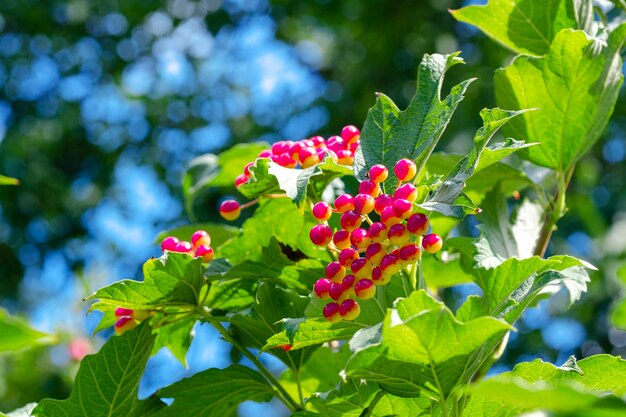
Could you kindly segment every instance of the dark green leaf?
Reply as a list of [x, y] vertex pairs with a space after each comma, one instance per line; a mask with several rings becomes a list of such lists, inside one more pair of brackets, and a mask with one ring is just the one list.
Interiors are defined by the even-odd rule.
[[157, 352], [162, 348], [167, 348], [177, 360], [179, 360], [183, 366], [187, 367], [186, 355], [193, 338], [192, 330], [196, 322], [195, 317], [190, 317], [155, 329], [156, 337], [153, 349], [153, 353]]
[[326, 395], [315, 396], [310, 399], [310, 402], [320, 414], [313, 414], [325, 417], [359, 417], [364, 409], [370, 404], [380, 390], [377, 384], [363, 381], [354, 380], [350, 380], [345, 383], [343, 383], [336, 389], [330, 392]]
[[54, 343], [56, 338], [52, 335], [44, 333], [34, 329], [24, 320], [8, 314], [4, 309], [0, 309], [0, 353], [20, 351], [34, 347]]
[[213, 282], [209, 289], [209, 293], [205, 304], [212, 309], [231, 311], [240, 311], [254, 304], [257, 282], [249, 279], [232, 279], [232, 280]]

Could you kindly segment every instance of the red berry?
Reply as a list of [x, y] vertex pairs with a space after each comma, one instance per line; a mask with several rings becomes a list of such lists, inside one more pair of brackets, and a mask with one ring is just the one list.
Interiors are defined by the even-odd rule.
[[199, 245], [196, 249], [196, 256], [198, 257], [202, 257], [203, 261], [203, 263], [207, 263], [212, 261], [214, 257], [214, 251], [210, 246], [206, 245]]
[[135, 328], [138, 324], [132, 317], [128, 316], [121, 316], [116, 322], [114, 326], [114, 331], [116, 335], [120, 335], [131, 329]]
[[355, 286], [355, 292], [356, 296], [363, 300], [373, 298], [376, 293], [376, 289], [375, 285], [373, 281], [369, 279], [360, 279]]
[[271, 157], [273, 154], [271, 150], [264, 150], [259, 153], [258, 158], [271, 158]]
[[341, 165], [352, 165], [354, 161], [353, 154], [354, 153], [349, 150], [341, 150], [337, 152], [336, 151], [337, 157], [337, 163]]
[[394, 198], [386, 194], [382, 194], [375, 198], [375, 205], [374, 210], [375, 208], [376, 213], [381, 214], [384, 208], [392, 205], [394, 201]]
[[374, 265], [379, 265], [383, 257], [387, 254], [383, 246], [379, 243], [371, 243], [367, 248], [365, 254], [367, 260]]
[[335, 208], [338, 212], [343, 213], [355, 209], [354, 201], [354, 197], [349, 194], [342, 194], [336, 198], [335, 203], [334, 201]]
[[236, 188], [238, 188], [242, 186], [244, 184], [248, 182], [249, 176], [248, 178], [245, 174], [241, 174], [237, 176], [235, 180], [235, 184]]
[[329, 296], [334, 300], [340, 302], [348, 298], [350, 294], [350, 288], [346, 288], [342, 283], [332, 283], [332, 284], [329, 290]]
[[384, 224], [379, 222], [375, 222], [370, 226], [368, 230], [368, 234], [372, 241], [378, 243], [383, 243], [387, 239], [388, 229]]
[[193, 250], [193, 246], [190, 242], [184, 241], [182, 241], [177, 244], [173, 251], [173, 252], [186, 253], [191, 253]]
[[355, 152], [359, 146], [360, 143], [357, 139], [357, 141], [349, 143], [348, 146], [348, 150], [354, 155]]
[[334, 234], [333, 238], [333, 242], [335, 246], [339, 249], [345, 249], [349, 247], [350, 247], [351, 233], [346, 230], [339, 230]]
[[311, 137], [310, 139], [313, 145], [312, 146], [318, 147], [322, 147], [323, 144], [325, 148], [325, 139], [321, 136], [313, 136], [315, 137]]
[[410, 235], [407, 230], [405, 225], [401, 223], [392, 225], [389, 229], [388, 235], [388, 239], [394, 246], [401, 246], [407, 243], [410, 239]]
[[302, 168], [308, 168], [314, 166], [320, 162], [320, 158], [318, 154], [316, 149], [312, 147], [304, 147], [299, 152], [299, 158]]
[[360, 133], [359, 129], [352, 125], [344, 126], [341, 132], [341, 137], [346, 143], [350, 143], [359, 140], [360, 134]]
[[388, 273], [392, 275], [400, 270], [401, 266], [400, 260], [398, 256], [392, 253], [384, 256], [381, 262], [380, 267], [384, 273]]
[[414, 262], [419, 259], [421, 250], [419, 246], [415, 244], [409, 244], [402, 247], [399, 252], [399, 256], [402, 261], [407, 262]]
[[416, 166], [414, 162], [408, 159], [400, 159], [396, 164], [394, 168], [394, 172], [397, 177], [400, 181], [408, 181], [412, 179], [416, 174], [417, 170]]
[[203, 245], [210, 246], [211, 242], [211, 240], [210, 236], [206, 231], [202, 230], [195, 231], [192, 235], [191, 241], [194, 247], [199, 247], [197, 246]]
[[298, 141], [293, 143], [288, 152], [295, 161], [299, 162], [301, 161], [299, 156], [302, 149], [306, 147], [306, 143], [305, 145], [302, 141]]
[[340, 151], [345, 150], [347, 149], [344, 141], [341, 137], [337, 136], [331, 136], [326, 142], [327, 148], [331, 150], [336, 153]]
[[339, 255], [338, 258], [339, 263], [346, 268], [350, 268], [352, 263], [354, 260], [359, 258], [359, 255], [357, 251], [351, 248], [347, 248], [342, 250]]
[[320, 298], [324, 299], [330, 297], [329, 292], [333, 283], [332, 281], [326, 278], [319, 278], [314, 285], [314, 291], [316, 295]]
[[405, 199], [411, 202], [415, 202], [418, 196], [418, 193], [416, 188], [413, 184], [409, 183], [405, 183], [398, 187], [394, 193], [394, 198], [399, 199]]
[[288, 152], [293, 143], [294, 142], [288, 141], [278, 141], [272, 145], [271, 150], [274, 155], [280, 155]]
[[359, 249], [364, 249], [370, 244], [371, 240], [366, 229], [358, 228], [351, 232], [350, 241], [353, 246]]
[[333, 261], [327, 265], [325, 272], [327, 278], [332, 281], [336, 283], [340, 283], [346, 275], [346, 270], [338, 261]]
[[171, 236], [167, 236], [169, 237], [164, 238], [161, 244], [161, 247], [162, 251], [168, 250], [169, 251], [174, 251], [179, 241], [180, 240], [175, 237]]
[[365, 258], [359, 258], [354, 260], [351, 265], [351, 269], [355, 277], [360, 278], [367, 278], [371, 276], [372, 271], [372, 267], [369, 261]]
[[275, 162], [282, 166], [286, 168], [295, 168], [297, 164], [297, 161], [287, 152], [284, 153], [278, 156], [277, 160]]
[[428, 234], [423, 237], [422, 246], [427, 252], [432, 253], [436, 253], [442, 248], [443, 244], [443, 240], [439, 235], [435, 234]]
[[424, 214], [420, 213], [416, 213], [411, 215], [407, 221], [407, 228], [410, 233], [417, 235], [424, 235], [428, 231], [429, 225], [429, 219]]
[[380, 267], [375, 267], [372, 272], [372, 281], [373, 281], [375, 285], [384, 285], [388, 284], [391, 279], [392, 274], [388, 271], [382, 271], [384, 270]]
[[339, 304], [334, 302], [333, 302], [326, 305], [323, 310], [323, 314], [324, 316], [329, 322], [334, 323], [341, 321], [340, 308]]
[[343, 296], [344, 295], [346, 299], [355, 295], [354, 290], [356, 279], [355, 275], [350, 274], [345, 276], [341, 284], [343, 286], [344, 290]]
[[340, 314], [343, 319], [349, 321], [355, 320], [359, 316], [361, 309], [359, 305], [355, 300], [350, 299], [342, 302], [340, 309]]
[[381, 192], [379, 185], [375, 182], [371, 180], [365, 180], [360, 183], [359, 188], [359, 193], [362, 194], [368, 194], [375, 198], [379, 196]]
[[118, 317], [123, 316], [132, 316], [133, 312], [133, 310], [132, 309], [122, 308], [116, 308], [114, 315]]
[[396, 216], [400, 218], [405, 219], [411, 216], [413, 208], [413, 206], [411, 202], [407, 200], [403, 199], [397, 199], [393, 205], [394, 212]]
[[390, 227], [393, 225], [401, 222], [400, 218], [396, 216], [393, 206], [388, 206], [383, 209], [380, 216], [380, 220], [386, 227]]
[[371, 167], [369, 171], [369, 178], [376, 183], [380, 183], [385, 181], [388, 177], [388, 170], [384, 165], [380, 164], [376, 164]]
[[322, 224], [318, 224], [311, 229], [310, 234], [310, 238], [313, 243], [318, 246], [325, 246], [329, 244], [332, 239], [333, 235], [332, 231], [329, 226]]
[[329, 219], [331, 217], [332, 213], [332, 209], [329, 204], [328, 204], [324, 202], [319, 202], [314, 205], [312, 210], [313, 216], [317, 219], [321, 221], [325, 221]]
[[231, 221], [236, 219], [240, 216], [241, 210], [240, 204], [236, 201], [231, 199], [232, 200], [227, 200], [222, 203], [219, 210], [221, 216], [225, 219]]
[[348, 231], [352, 231], [360, 227], [363, 219], [360, 214], [352, 210], [342, 213], [340, 220], [340, 224], [342, 228]]
[[358, 194], [354, 199], [354, 210], [362, 214], [368, 214], [374, 210], [375, 203], [375, 199], [371, 195], [367, 194]]

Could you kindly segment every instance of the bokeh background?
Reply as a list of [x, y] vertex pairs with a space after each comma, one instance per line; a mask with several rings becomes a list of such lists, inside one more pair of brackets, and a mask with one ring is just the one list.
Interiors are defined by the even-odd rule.
[[[446, 79], [446, 87], [477, 76], [442, 140], [442, 148], [463, 153], [480, 123], [479, 109], [494, 106], [493, 70], [511, 61], [511, 54], [467, 25], [456, 23], [446, 10], [484, 1], [422, 0], [271, 0], [1, 0], [0, 5], [0, 173], [20, 179], [18, 187], [0, 187], [0, 306], [27, 317], [36, 328], [61, 334], [63, 343], [0, 359], [0, 410], [7, 411], [44, 397], [64, 398], [69, 392], [80, 355], [98, 349], [108, 332], [91, 337], [99, 316], [80, 300], [95, 289], [122, 278], [139, 278], [143, 261], [160, 253], [155, 238], [161, 230], [193, 220], [217, 220], [217, 198], [208, 199], [193, 213], [184, 212], [180, 179], [189, 160], [208, 151], [216, 153], [237, 143], [336, 134], [346, 123], [361, 126], [378, 90], [387, 93], [402, 108], [414, 94], [417, 63], [424, 53], [461, 51], [468, 65], [455, 67]], [[579, 165], [568, 200], [570, 211], [553, 237], [549, 253], [568, 253], [585, 258], [599, 267], [582, 302], [566, 312], [566, 300], [561, 296], [530, 310], [519, 323], [508, 350], [493, 372], [509, 369], [519, 361], [540, 357], [551, 362], [563, 362], [571, 353], [581, 357], [604, 352], [626, 356], [626, 333], [611, 326], [608, 316], [610, 306], [623, 292], [614, 273], [626, 257], [626, 97], [621, 93], [612, 121], [602, 139]], [[233, 358], [229, 349], [207, 326], [198, 326], [186, 369], [164, 350], [151, 359], [140, 389], [140, 396], [202, 369], [227, 366]], [[277, 415], [266, 405], [243, 404], [241, 415]], [[473, 288], [461, 288], [451, 296], [463, 296]], [[281, 365], [263, 357], [277, 373]], [[603, 9], [612, 14], [610, 2], [600, 2]]]

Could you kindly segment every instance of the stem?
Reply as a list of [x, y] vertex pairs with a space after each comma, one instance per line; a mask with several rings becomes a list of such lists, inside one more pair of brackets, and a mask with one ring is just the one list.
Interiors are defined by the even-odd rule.
[[258, 358], [254, 355], [244, 346], [240, 342], [233, 338], [225, 327], [218, 321], [212, 320], [212, 317], [206, 315], [206, 312], [202, 309], [200, 309], [202, 316], [213, 325], [227, 342], [232, 344], [236, 348], [258, 368], [258, 369], [273, 386], [277, 390], [276, 395], [291, 411], [298, 411], [302, 409], [289, 394], [280, 383], [266, 367], [262, 364]]
[[[297, 385], [300, 404], [300, 408], [304, 410], [304, 399], [303, 394], [300, 377], [300, 368], [296, 369], [298, 370], [294, 370], [294, 376], [296, 380]], [[303, 356], [302, 354], [301, 357]]]

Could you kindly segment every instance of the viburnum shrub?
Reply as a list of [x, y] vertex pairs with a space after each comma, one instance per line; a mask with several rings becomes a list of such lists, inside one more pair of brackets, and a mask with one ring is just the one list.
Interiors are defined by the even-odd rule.
[[[127, 279], [99, 289], [88, 298], [103, 315], [98, 330], [115, 326], [120, 336], [111, 337], [99, 352], [83, 359], [68, 400], [42, 400], [33, 413], [40, 416], [231, 416], [243, 401], [267, 402], [276, 397], [295, 416], [512, 416], [516, 415], [625, 416], [626, 361], [610, 355], [597, 355], [556, 366], [539, 360], [520, 363], [512, 370], [485, 380], [484, 376], [499, 358], [525, 309], [561, 290], [575, 303], [585, 290], [593, 265], [572, 256], [546, 253], [551, 234], [566, 211], [566, 191], [578, 161], [600, 137], [613, 110], [622, 81], [620, 52], [626, 37], [626, 24], [594, 20], [592, 1], [490, 0], [486, 6], [469, 6], [453, 12], [454, 18], [474, 25], [520, 56], [495, 73], [495, 108], [481, 111], [482, 124], [465, 154], [443, 153], [436, 145], [473, 79], [458, 83], [442, 96], [444, 77], [452, 67], [463, 62], [458, 53], [425, 55], [419, 65], [416, 95], [403, 111], [386, 95], [378, 93], [361, 129], [351, 127], [326, 140], [316, 136], [296, 142], [238, 145], [218, 156], [206, 155], [192, 161], [182, 185], [190, 215], [198, 194], [237, 193], [250, 202], [241, 205], [231, 198], [221, 204], [219, 212], [237, 225], [204, 223], [167, 231], [161, 236], [163, 256], [145, 262], [142, 282]], [[139, 381], [149, 356], [165, 346], [183, 365], [198, 321], [212, 325], [246, 363], [202, 371], [162, 389], [147, 399], [136, 398]], [[478, 294], [457, 300], [458, 309], [443, 302], [455, 298], [454, 286], [474, 282]], [[264, 354], [284, 362], [285, 369], [279, 376], [265, 367]], [[254, 207], [244, 221], [237, 218], [244, 207]], [[180, 242], [198, 228], [211, 234], [194, 234], [190, 242]], [[492, 139], [500, 128], [504, 135], [502, 140]]]

